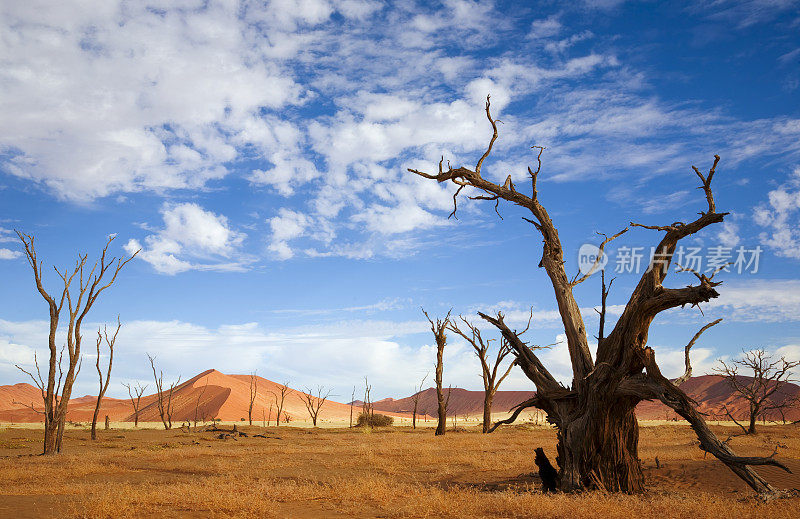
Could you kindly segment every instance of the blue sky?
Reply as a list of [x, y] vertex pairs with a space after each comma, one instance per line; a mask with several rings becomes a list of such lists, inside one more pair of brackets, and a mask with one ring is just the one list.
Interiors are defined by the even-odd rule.
[[[570, 272], [577, 272], [579, 247], [634, 222], [661, 224], [690, 219], [705, 204], [690, 165], [707, 170], [715, 153], [722, 156], [715, 185], [718, 209], [732, 212], [724, 223], [684, 243], [706, 255], [716, 246], [729, 252], [761, 250], [757, 272], [722, 272], [722, 296], [702, 309], [667, 312], [654, 323], [650, 337], [667, 375], [681, 372], [683, 346], [705, 321], [725, 317], [693, 349], [697, 373], [708, 371], [716, 360], [756, 346], [800, 359], [800, 11], [793, 1], [622, 2], [524, 3], [453, 0], [437, 3], [342, 0], [101, 2], [4, 2], [0, 8], [0, 322], [0, 385], [24, 380], [13, 364], [31, 365], [34, 351], [44, 353], [47, 313], [11, 229], [34, 233], [45, 265], [67, 266], [79, 250], [94, 256], [113, 232], [115, 254], [143, 250], [91, 312], [88, 330], [122, 316], [112, 395], [122, 395], [121, 380], [148, 380], [145, 352], [155, 354], [167, 377], [189, 377], [206, 368], [260, 375], [297, 386], [325, 383], [344, 399], [369, 374], [378, 397], [407, 395], [434, 363], [431, 338], [419, 307], [436, 314], [502, 310], [519, 325], [533, 306], [532, 342], [555, 343], [561, 332], [550, 285], [538, 265], [541, 241], [515, 208], [500, 206], [501, 220], [490, 205], [461, 200], [458, 220], [449, 219], [453, 188], [414, 177], [405, 168], [435, 169], [439, 157], [473, 167], [491, 136], [482, 103], [490, 93], [501, 136], [483, 174], [501, 182], [509, 174], [521, 185], [535, 145], [546, 146], [539, 193], [560, 231]], [[609, 275], [615, 275], [610, 313], [618, 312], [639, 277], [614, 270], [623, 255], [639, 246], [647, 257], [658, 233], [634, 228], [609, 247]], [[451, 339], [444, 383], [480, 389], [479, 367], [465, 343]], [[590, 329], [596, 330], [599, 281], [595, 276], [576, 290]], [[544, 360], [565, 380], [570, 379], [565, 346], [543, 352]], [[85, 368], [75, 394], [95, 392], [94, 373]], [[522, 373], [513, 373], [505, 388], [530, 389]], [[671, 286], [691, 283], [691, 274], [670, 274]]]

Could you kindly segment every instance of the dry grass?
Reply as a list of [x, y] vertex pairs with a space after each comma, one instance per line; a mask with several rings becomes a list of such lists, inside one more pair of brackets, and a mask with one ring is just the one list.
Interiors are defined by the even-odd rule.
[[[552, 458], [556, 441], [552, 430], [544, 428], [506, 428], [486, 436], [473, 429], [435, 438], [430, 430], [388, 429], [368, 433], [343, 429], [309, 430], [282, 426], [278, 429], [243, 428], [254, 433], [265, 432], [270, 438], [215, 439], [213, 433], [147, 430], [100, 431], [100, 441], [91, 443], [85, 431], [69, 430], [65, 440], [65, 453], [56, 457], [37, 457], [39, 430], [0, 429], [0, 478], [4, 483], [0, 498], [0, 516], [50, 517], [60, 507], [71, 517], [135, 517], [165, 514], [171, 516], [254, 517], [596, 517], [740, 517], [800, 517], [800, 500], [788, 499], [762, 504], [717, 461], [703, 458], [688, 427], [642, 427], [641, 454], [651, 492], [642, 496], [590, 494], [545, 496], [539, 492], [532, 461], [533, 448], [542, 445]], [[800, 431], [797, 426], [774, 427], [752, 438], [735, 437], [730, 444], [744, 455], [771, 450], [778, 443], [781, 457], [800, 469]], [[767, 469], [763, 473], [785, 487], [800, 487], [800, 481]], [[722, 437], [735, 433], [733, 429], [717, 427]], [[654, 456], [658, 456], [663, 467], [655, 469]]]

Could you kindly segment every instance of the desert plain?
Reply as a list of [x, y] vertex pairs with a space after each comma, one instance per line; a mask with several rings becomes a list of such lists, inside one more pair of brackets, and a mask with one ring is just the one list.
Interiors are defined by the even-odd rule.
[[[599, 493], [542, 494], [532, 452], [541, 445], [552, 460], [555, 456], [556, 430], [544, 425], [524, 424], [501, 428], [491, 434], [482, 434], [476, 422], [467, 422], [437, 438], [427, 422], [414, 429], [404, 426], [370, 429], [350, 428], [345, 424], [327, 423], [325, 427], [235, 425], [248, 436], [221, 439], [210, 427], [162, 429], [157, 423], [143, 423], [139, 428], [113, 423], [111, 430], [100, 430], [98, 440], [91, 443], [86, 426], [71, 426], [65, 433], [63, 454], [40, 457], [42, 430], [34, 424], [0, 425], [0, 517], [28, 518], [49, 517], [432, 517], [501, 517], [606, 518], [640, 517], [681, 518], [800, 518], [800, 500], [781, 498], [764, 503], [727, 468], [712, 456], [704, 456], [691, 429], [686, 424], [642, 421], [640, 454], [649, 491], [641, 495], [619, 495]], [[775, 448], [793, 475], [768, 466], [757, 470], [779, 489], [800, 489], [800, 425], [764, 425], [756, 435], [744, 436], [732, 425], [713, 425], [713, 431], [743, 455], [760, 455]], [[233, 423], [221, 423], [217, 427], [231, 430]]]

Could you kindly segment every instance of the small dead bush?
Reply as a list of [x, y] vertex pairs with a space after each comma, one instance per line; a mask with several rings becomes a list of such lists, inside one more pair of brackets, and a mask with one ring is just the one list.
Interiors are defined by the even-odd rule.
[[393, 425], [393, 417], [381, 414], [368, 414], [361, 412], [358, 417], [356, 426], [361, 427], [369, 426], [372, 427], [387, 427]]

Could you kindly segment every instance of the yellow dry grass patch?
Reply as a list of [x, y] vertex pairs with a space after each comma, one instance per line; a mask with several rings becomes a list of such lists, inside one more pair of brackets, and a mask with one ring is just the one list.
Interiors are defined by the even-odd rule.
[[[534, 447], [543, 446], [552, 459], [555, 447], [555, 432], [545, 427], [506, 428], [486, 436], [473, 429], [436, 438], [431, 430], [387, 429], [367, 433], [345, 429], [243, 428], [250, 433], [264, 433], [269, 437], [219, 441], [212, 433], [150, 430], [101, 431], [98, 442], [90, 442], [86, 431], [67, 431], [64, 454], [53, 457], [35, 456], [41, 446], [33, 441], [42, 431], [17, 429], [0, 430], [0, 516], [11, 516], [25, 509], [27, 516], [49, 517], [59, 508], [67, 517], [141, 517], [162, 514], [174, 517], [549, 517], [561, 518], [630, 517], [800, 517], [800, 501], [792, 498], [761, 504], [716, 460], [705, 459], [688, 427], [670, 426], [641, 428], [641, 454], [651, 492], [637, 497], [591, 493], [572, 495], [542, 495], [537, 488], [532, 456]], [[797, 426], [774, 426], [754, 437], [735, 437], [730, 443], [741, 454], [769, 453], [777, 443], [780, 457], [800, 466], [800, 431]], [[781, 476], [783, 486], [800, 486], [800, 481]], [[724, 438], [736, 431], [720, 427], [717, 432]], [[654, 457], [658, 456], [662, 467], [655, 469]]]

